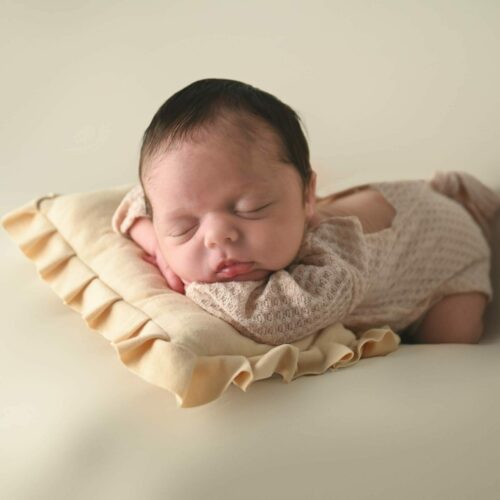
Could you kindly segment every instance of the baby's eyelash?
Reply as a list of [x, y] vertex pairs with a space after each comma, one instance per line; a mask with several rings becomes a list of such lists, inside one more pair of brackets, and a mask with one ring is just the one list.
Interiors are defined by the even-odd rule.
[[185, 235], [195, 227], [197, 226], [193, 226], [189, 228], [181, 233], [177, 234], [173, 234], [167, 235], [170, 237], [171, 237], [175, 238], [180, 237]]
[[[272, 205], [272, 202], [265, 205], [249, 211], [237, 211], [234, 213], [241, 214], [250, 214], [258, 212], [271, 205]], [[170, 234], [167, 236], [174, 238], [176, 238], [184, 236], [189, 232], [196, 227], [196, 225], [189, 228], [181, 233], [177, 234]]]
[[260, 207], [253, 210], [247, 211], [237, 211], [237, 213], [244, 213], [242, 214], [248, 213], [252, 213], [257, 212], [267, 207], [273, 203], [270, 203]]

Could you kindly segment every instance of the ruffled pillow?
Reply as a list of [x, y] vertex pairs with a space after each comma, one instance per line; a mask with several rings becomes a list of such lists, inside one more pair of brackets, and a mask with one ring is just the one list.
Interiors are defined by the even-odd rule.
[[66, 195], [51, 194], [35, 200], [3, 217], [2, 224], [27, 257], [33, 261], [41, 278], [47, 282], [64, 303], [79, 313], [91, 329], [96, 330], [108, 339], [127, 368], [149, 382], [173, 393], [179, 407], [191, 407], [207, 403], [218, 398], [232, 382], [244, 391], [255, 381], [271, 377], [276, 372], [288, 383], [301, 375], [318, 374], [355, 364], [360, 358], [385, 355], [397, 349], [401, 338], [387, 327], [368, 330], [357, 336], [338, 323], [294, 343], [275, 346], [258, 343], [240, 334], [230, 325], [206, 312], [186, 297], [169, 289], [157, 268], [141, 259], [144, 251], [133, 242], [114, 232], [111, 226], [111, 218], [120, 201], [132, 186], [121, 186], [112, 189]]

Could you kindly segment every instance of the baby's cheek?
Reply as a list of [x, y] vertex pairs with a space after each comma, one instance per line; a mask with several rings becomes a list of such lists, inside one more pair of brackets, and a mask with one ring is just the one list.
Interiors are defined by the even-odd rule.
[[298, 252], [302, 238], [303, 230], [295, 225], [290, 225], [278, 227], [268, 234], [266, 241], [266, 245], [261, 248], [261, 253], [266, 260], [270, 269], [277, 270], [287, 267], [293, 260]]
[[201, 256], [193, 249], [186, 245], [180, 245], [172, 248], [165, 248], [165, 256], [167, 263], [171, 269], [183, 282], [186, 285], [194, 281], [203, 281], [205, 278], [202, 271], [203, 256]]
[[179, 274], [180, 261], [178, 254], [174, 249], [170, 248], [166, 245], [160, 245], [160, 249], [166, 264], [173, 271], [177, 274]]

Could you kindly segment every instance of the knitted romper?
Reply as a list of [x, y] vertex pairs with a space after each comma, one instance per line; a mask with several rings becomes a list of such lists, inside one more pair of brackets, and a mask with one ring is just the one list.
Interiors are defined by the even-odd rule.
[[[447, 295], [474, 291], [483, 293], [491, 301], [490, 265], [491, 251], [489, 242], [491, 221], [500, 204], [500, 197], [472, 176], [462, 172], [437, 173], [432, 181], [420, 180], [370, 183], [366, 185], [380, 192], [397, 212], [390, 227], [374, 233], [363, 233], [361, 222], [356, 216], [325, 216], [317, 227], [306, 232], [298, 254], [288, 268], [272, 273], [266, 280], [207, 283], [194, 282], [186, 286], [186, 296], [208, 312], [231, 324], [242, 334], [258, 342], [274, 345], [294, 342], [338, 322], [355, 332], [388, 325], [396, 332], [412, 335], [430, 307]], [[145, 216], [144, 199], [140, 186], [136, 186], [127, 194], [114, 214], [112, 223], [114, 230], [125, 236], [136, 217]], [[318, 201], [318, 207], [328, 203], [329, 196]]]

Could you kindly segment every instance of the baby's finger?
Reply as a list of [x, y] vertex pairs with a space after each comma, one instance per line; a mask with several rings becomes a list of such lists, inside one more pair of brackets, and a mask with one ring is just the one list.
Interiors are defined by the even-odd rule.
[[179, 293], [183, 294], [185, 293], [184, 284], [180, 278], [169, 268], [167, 268], [166, 272], [166, 276], [167, 282], [172, 290], [176, 291]]
[[142, 259], [149, 263], [150, 263], [156, 266], [156, 261], [155, 257], [148, 254], [144, 254], [142, 257]]

